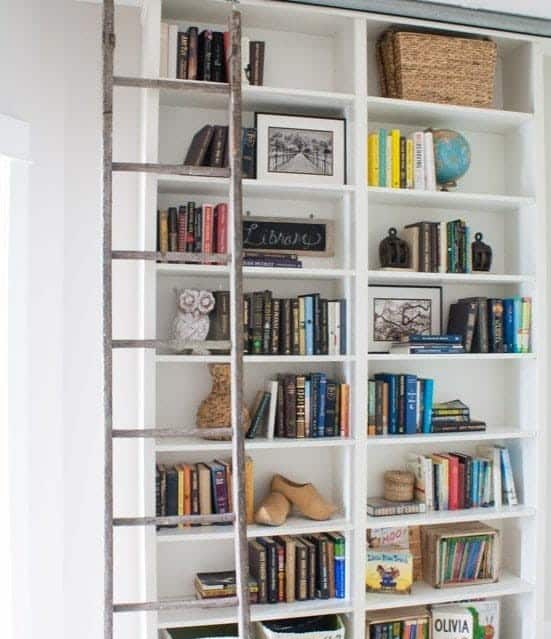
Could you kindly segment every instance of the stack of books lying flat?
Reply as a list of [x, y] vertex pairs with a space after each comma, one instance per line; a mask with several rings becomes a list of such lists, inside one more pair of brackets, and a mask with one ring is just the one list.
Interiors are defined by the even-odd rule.
[[392, 344], [390, 350], [390, 354], [459, 354], [465, 352], [461, 335], [453, 334], [446, 334], [444, 335], [411, 335], [405, 336], [398, 342]]

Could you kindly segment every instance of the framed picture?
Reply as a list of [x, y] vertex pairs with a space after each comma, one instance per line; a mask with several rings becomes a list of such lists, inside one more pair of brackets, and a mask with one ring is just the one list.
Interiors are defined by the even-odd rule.
[[257, 178], [273, 182], [327, 184], [345, 184], [345, 119], [339, 119], [260, 113], [255, 113], [255, 127], [257, 131]]
[[442, 330], [442, 287], [393, 286], [373, 285], [368, 287], [368, 302], [370, 326], [368, 351], [374, 353], [389, 352], [391, 343], [399, 341], [402, 336], [416, 334], [431, 335], [440, 335]]

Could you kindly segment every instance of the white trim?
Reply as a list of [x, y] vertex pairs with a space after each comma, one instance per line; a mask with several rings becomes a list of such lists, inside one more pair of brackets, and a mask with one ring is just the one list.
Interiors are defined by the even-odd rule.
[[0, 115], [0, 154], [14, 160], [30, 161], [30, 129], [28, 123], [16, 119], [5, 115]]

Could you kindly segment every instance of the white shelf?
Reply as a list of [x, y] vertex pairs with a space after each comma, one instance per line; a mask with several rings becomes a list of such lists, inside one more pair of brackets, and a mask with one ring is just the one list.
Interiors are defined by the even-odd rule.
[[429, 525], [456, 523], [472, 521], [485, 521], [532, 517], [535, 515], [536, 511], [534, 507], [520, 506], [505, 506], [501, 508], [477, 508], [461, 510], [443, 511], [435, 511], [424, 513], [406, 515], [377, 517], [371, 516], [367, 516], [367, 528], [380, 528], [396, 526], [406, 526]]
[[414, 584], [411, 595], [399, 595], [366, 593], [366, 610], [394, 609], [399, 607], [454, 602], [473, 599], [496, 597], [533, 592], [533, 585], [506, 571], [502, 571], [500, 580], [496, 583], [475, 586], [469, 585], [461, 587], [454, 587], [437, 589], [423, 582]]
[[441, 433], [410, 435], [389, 435], [371, 436], [367, 437], [367, 447], [397, 445], [419, 445], [439, 443], [499, 440], [530, 439], [537, 436], [537, 431], [523, 431], [518, 430], [490, 430], [482, 432], [465, 432]]
[[[291, 110], [295, 113], [309, 111], [316, 115], [325, 114], [341, 114], [355, 99], [355, 95], [345, 93], [282, 88], [263, 86], [256, 86], [242, 85], [242, 105], [243, 111], [249, 111], [268, 110], [273, 111], [282, 110], [286, 112]], [[216, 93], [196, 92], [186, 92], [163, 89], [159, 91], [160, 104], [169, 106], [215, 109], [227, 109], [228, 101], [228, 95]]]
[[478, 361], [509, 360], [532, 360], [536, 358], [535, 353], [472, 353], [450, 354], [401, 354], [379, 353], [370, 353], [368, 356], [368, 361], [396, 361], [449, 360], [467, 361], [474, 360]]
[[367, 100], [369, 121], [425, 127], [449, 127], [483, 132], [504, 134], [517, 129], [533, 119], [533, 114], [527, 113], [481, 108], [403, 100], [370, 96]]
[[[350, 362], [355, 360], [355, 356], [348, 355], [253, 355], [245, 354], [244, 359], [245, 363], [256, 364], [291, 363], [309, 363], [314, 364], [346, 362]], [[188, 355], [156, 354], [156, 363], [188, 364], [211, 363], [230, 363], [230, 355]]]
[[421, 285], [435, 284], [480, 285], [515, 285], [524, 284], [535, 285], [535, 277], [528, 275], [524, 275], [484, 273], [432, 273], [405, 271], [370, 270], [368, 273], [368, 280], [369, 284], [378, 284], [397, 283]]
[[[245, 179], [243, 183], [243, 197], [285, 198], [303, 200], [340, 200], [346, 194], [354, 194], [355, 188], [351, 185], [323, 185], [307, 183], [273, 183], [265, 180]], [[158, 180], [158, 193], [205, 195], [220, 196], [223, 200], [228, 197], [229, 178], [168, 175], [159, 175]]]
[[[291, 603], [267, 604], [251, 604], [251, 620], [255, 621], [330, 614], [342, 614], [351, 612], [353, 608], [351, 601], [346, 599], [299, 601]], [[158, 628], [177, 628], [234, 623], [237, 621], [237, 611], [235, 607], [228, 608], [161, 612], [158, 616]]]
[[[247, 527], [247, 538], [254, 538], [262, 536], [287, 535], [298, 535], [331, 532], [345, 532], [352, 529], [351, 522], [340, 517], [325, 521], [315, 521], [297, 517], [289, 517], [283, 525], [277, 527], [263, 526], [252, 524]], [[232, 539], [234, 535], [233, 526], [210, 526], [194, 527], [183, 529], [163, 529], [157, 532], [157, 542], [162, 543], [184, 543], [188, 541], [215, 540]]]
[[[243, 269], [244, 278], [267, 279], [328, 280], [343, 279], [356, 276], [355, 271], [350, 269], [314, 268], [250, 267], [246, 265]], [[229, 266], [223, 265], [179, 264], [156, 264], [156, 270], [159, 275], [172, 276], [184, 275], [189, 276], [212, 277], [229, 277]]]
[[[302, 439], [284, 438], [267, 439], [263, 438], [245, 440], [245, 447], [247, 451], [265, 450], [296, 449], [324, 448], [341, 447], [349, 447], [354, 445], [355, 440], [347, 437], [324, 437], [322, 438], [306, 438]], [[205, 451], [210, 452], [231, 450], [231, 441], [225, 441], [207, 440], [196, 436], [196, 438], [166, 439], [158, 440], [155, 449], [157, 453], [170, 452], [198, 452]]]
[[368, 187], [368, 197], [370, 203], [383, 205], [421, 207], [426, 208], [465, 209], [473, 209], [491, 212], [513, 212], [525, 207], [534, 205], [534, 199], [527, 197], [457, 192], [425, 191], [406, 189], [395, 189], [383, 187]]

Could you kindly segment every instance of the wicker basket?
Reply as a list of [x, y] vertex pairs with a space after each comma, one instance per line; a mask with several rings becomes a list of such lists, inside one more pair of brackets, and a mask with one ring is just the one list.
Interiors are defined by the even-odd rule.
[[492, 107], [497, 52], [495, 43], [489, 40], [453, 37], [439, 34], [395, 31], [388, 30], [377, 40], [376, 51], [381, 89], [381, 94], [385, 97], [478, 107]]
[[396, 470], [397, 471], [386, 471], [384, 474], [384, 498], [389, 501], [404, 502], [413, 501], [414, 495], [414, 487], [415, 477], [412, 472]]

